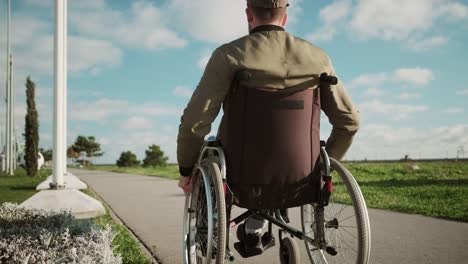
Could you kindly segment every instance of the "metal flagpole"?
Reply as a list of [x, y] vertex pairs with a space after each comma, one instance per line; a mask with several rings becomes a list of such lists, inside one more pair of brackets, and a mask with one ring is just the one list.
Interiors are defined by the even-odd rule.
[[64, 92], [63, 99], [63, 138], [64, 142], [63, 144], [65, 152], [64, 161], [64, 175], [67, 176], [67, 88], [68, 90], [67, 81], [67, 59], [68, 55], [67, 50], [67, 35], [68, 37], [67, 28], [68, 27], [67, 20], [68, 13], [67, 10], [67, 0], [63, 0], [63, 29], [64, 33], [63, 40], [64, 44], [63, 45], [64, 58], [63, 69], [63, 94]]
[[6, 118], [5, 122], [6, 126], [6, 144], [5, 155], [6, 169], [6, 173], [9, 174], [10, 170], [10, 146], [11, 142], [10, 131], [10, 119], [9, 121], [10, 113], [10, 82], [10, 44], [10, 21], [11, 17], [10, 10], [11, 4], [9, 0], [7, 2], [7, 52], [6, 56], [7, 62], [7, 73], [6, 80], [7, 78], [6, 87]]
[[63, 178], [64, 174], [64, 163], [63, 159], [65, 156], [63, 142], [64, 144], [63, 133], [63, 120], [64, 122], [63, 114], [64, 104], [63, 100], [64, 96], [64, 86], [63, 88], [64, 80], [64, 47], [66, 40], [64, 34], [64, 3], [67, 0], [56, 0], [55, 3], [56, 11], [55, 9], [56, 28], [55, 32], [54, 49], [55, 50], [54, 57], [55, 82], [54, 97], [54, 127], [53, 160], [53, 178], [52, 187], [57, 188], [62, 188], [64, 184]]
[[9, 174], [13, 175], [16, 169], [16, 151], [17, 147], [16, 140], [16, 118], [15, 113], [16, 95], [14, 90], [13, 81], [14, 77], [13, 62], [13, 57], [14, 56], [10, 55], [10, 76], [11, 74], [10, 81], [11, 103], [11, 117], [10, 115], [11, 121], [11, 135], [12, 133], [11, 140], [11, 173]]
[[8, 153], [8, 174], [11, 175], [13, 170], [12, 165], [12, 157], [13, 153], [12, 152], [13, 144], [12, 139], [13, 135], [12, 130], [12, 108], [13, 104], [12, 100], [11, 77], [12, 71], [11, 64], [12, 66], [11, 57], [10, 55], [9, 62], [9, 78], [8, 76], [9, 81], [9, 85], [8, 89], [9, 93], [8, 100], [9, 102], [8, 107], [9, 105], [8, 112], [8, 122], [9, 132], [8, 130], [9, 136], [8, 140], [9, 146]]
[[[88, 218], [104, 215], [105, 210], [102, 204], [98, 201], [77, 190], [78, 188], [85, 189], [86, 185], [77, 179], [76, 182], [67, 182], [66, 189], [64, 185], [64, 158], [66, 154], [64, 142], [64, 112], [65, 106], [64, 101], [66, 81], [67, 76], [65, 72], [66, 70], [66, 47], [67, 40], [66, 31], [65, 11], [67, 0], [55, 0], [55, 20], [56, 26], [54, 40], [54, 102], [53, 127], [53, 168], [52, 183], [46, 180], [36, 188], [43, 190], [39, 192], [21, 204], [23, 207], [59, 211], [65, 210], [71, 211], [74, 216], [79, 219]], [[51, 187], [46, 190], [42, 184], [47, 184]]]
[[13, 101], [12, 80], [12, 58], [10, 54], [10, 65], [9, 74], [10, 72], [9, 81], [9, 131], [9, 175], [13, 175], [13, 136], [14, 138], [13, 131], [13, 119], [12, 115], [13, 111], [13, 106], [14, 102]]

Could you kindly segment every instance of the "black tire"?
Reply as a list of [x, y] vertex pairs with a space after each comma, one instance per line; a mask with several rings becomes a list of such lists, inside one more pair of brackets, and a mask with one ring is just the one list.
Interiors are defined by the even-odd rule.
[[[204, 160], [203, 164], [197, 170], [193, 179], [193, 193], [187, 198], [189, 206], [186, 212], [186, 224], [184, 238], [184, 263], [191, 264], [209, 264], [213, 263], [220, 264], [224, 263], [225, 256], [227, 227], [226, 222], [226, 210], [224, 188], [221, 175], [218, 164], [211, 160]], [[212, 215], [212, 226], [209, 225], [209, 215]], [[211, 203], [207, 202], [207, 197], [211, 197]], [[209, 234], [211, 229], [212, 234], [210, 238]], [[208, 254], [213, 257], [207, 257]]]
[[279, 251], [280, 257], [280, 263], [283, 264], [301, 264], [300, 259], [300, 253], [299, 248], [296, 242], [293, 238], [289, 237], [284, 237], [281, 242]]
[[215, 194], [214, 198], [217, 200], [212, 203], [215, 204], [215, 215], [217, 215], [217, 224], [214, 233], [214, 238], [216, 241], [214, 245], [216, 248], [216, 264], [223, 264], [225, 259], [226, 239], [227, 228], [226, 219], [226, 210], [225, 195], [224, 186], [219, 166], [216, 162], [208, 159], [205, 165], [206, 165], [212, 180], [212, 184], [211, 188]]
[[[330, 199], [330, 204], [325, 207], [325, 237], [330, 245], [336, 248], [338, 254], [333, 256], [305, 241], [306, 250], [311, 263], [316, 264], [327, 263], [331, 264], [335, 263], [365, 264], [369, 263], [370, 253], [370, 243], [371, 239], [370, 226], [366, 204], [364, 198], [356, 181], [350, 172], [340, 163], [334, 159], [330, 158], [331, 163], [331, 167], [336, 173], [339, 178], [334, 176], [335, 190], [342, 188], [343, 192], [339, 193], [340, 199], [346, 199], [352, 204], [339, 203], [335, 202], [337, 193], [334, 191]], [[301, 207], [301, 212], [302, 230], [309, 236], [313, 238], [316, 228], [316, 224], [314, 220], [315, 209], [315, 205], [309, 204]]]

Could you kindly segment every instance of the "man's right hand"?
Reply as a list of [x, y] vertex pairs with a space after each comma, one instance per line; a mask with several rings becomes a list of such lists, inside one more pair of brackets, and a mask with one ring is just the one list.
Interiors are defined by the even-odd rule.
[[180, 176], [178, 185], [184, 192], [185, 193], [191, 193], [192, 191], [192, 178], [191, 176], [189, 177]]

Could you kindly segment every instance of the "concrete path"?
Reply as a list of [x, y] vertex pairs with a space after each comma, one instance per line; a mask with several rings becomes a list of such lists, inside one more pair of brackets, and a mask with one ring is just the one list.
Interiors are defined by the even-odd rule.
[[[176, 181], [152, 177], [96, 171], [72, 170], [72, 172], [84, 181], [106, 201], [129, 228], [147, 245], [163, 264], [181, 264], [181, 238], [182, 214], [184, 203], [184, 196], [178, 188]], [[457, 264], [468, 263], [468, 223], [453, 222], [415, 215], [400, 214], [382, 210], [369, 209], [372, 233], [372, 242], [371, 263], [382, 264], [427, 264], [434, 263]], [[248, 259], [242, 259], [235, 251], [236, 259], [235, 263], [279, 263], [277, 246], [259, 257]], [[299, 210], [293, 208], [291, 215], [296, 223], [298, 220]], [[235, 210], [235, 216], [243, 210]], [[308, 263], [304, 255], [302, 263]], [[232, 237], [234, 241], [235, 236], [233, 231]]]

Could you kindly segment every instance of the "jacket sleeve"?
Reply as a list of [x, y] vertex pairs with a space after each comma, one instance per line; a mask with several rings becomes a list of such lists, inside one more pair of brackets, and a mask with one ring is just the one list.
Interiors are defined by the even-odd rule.
[[[320, 93], [321, 97], [321, 107], [328, 118], [332, 126], [332, 131], [327, 141], [327, 145], [326, 149], [329, 155], [334, 158], [340, 160], [342, 159], [351, 145], [354, 137], [360, 126], [360, 119], [359, 112], [356, 108], [344, 87], [343, 83], [339, 80], [338, 84], [325, 89], [321, 89]], [[331, 72], [332, 76], [337, 76], [330, 62]]]
[[179, 169], [182, 176], [189, 176], [197, 159], [205, 137], [211, 130], [211, 125], [216, 118], [219, 112], [223, 102], [229, 90], [233, 76], [232, 71], [225, 54], [218, 48], [213, 53], [205, 69], [202, 79], [193, 94], [181, 118], [177, 140], [177, 157], [179, 165]]

